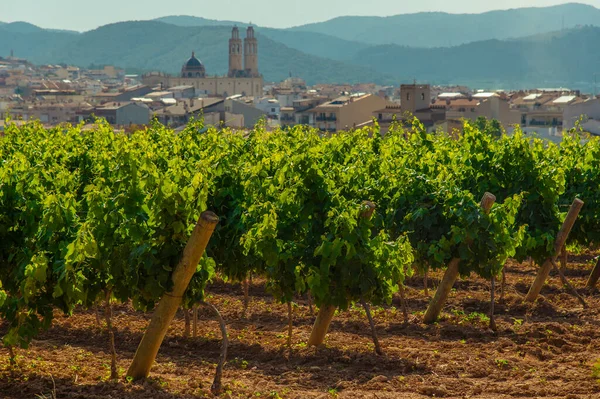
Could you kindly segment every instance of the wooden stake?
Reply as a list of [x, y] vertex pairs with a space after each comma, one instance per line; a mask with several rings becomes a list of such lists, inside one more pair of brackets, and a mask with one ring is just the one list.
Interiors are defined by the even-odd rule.
[[587, 282], [586, 287], [591, 290], [595, 288], [597, 283], [600, 278], [600, 257], [599, 257], [591, 273]]
[[202, 213], [184, 250], [182, 258], [172, 274], [173, 287], [171, 292], [165, 294], [161, 299], [146, 330], [127, 373], [131, 377], [135, 380], [146, 378], [154, 361], [169, 326], [175, 315], [177, 310], [181, 303], [183, 295], [190, 281], [194, 274], [208, 242], [219, 219], [214, 213], [206, 211]]
[[109, 349], [111, 356], [111, 372], [110, 379], [118, 379], [118, 374], [116, 362], [116, 353], [114, 337], [114, 333], [112, 323], [112, 307], [110, 301], [111, 291], [106, 291], [105, 300], [105, 318], [108, 332], [109, 342]]
[[434, 323], [438, 318], [449, 294], [459, 274], [459, 268], [460, 258], [455, 258], [451, 260], [437, 289], [434, 296], [430, 302], [424, 317], [424, 323], [429, 324]]
[[308, 345], [316, 346], [320, 346], [323, 342], [336, 309], [334, 306], [328, 305], [320, 308], [308, 341]]
[[373, 319], [371, 314], [369, 305], [363, 300], [361, 300], [361, 304], [365, 310], [370, 326], [371, 330], [372, 338], [375, 348], [375, 351], [377, 355], [383, 355], [378, 338], [375, 327]]
[[426, 268], [424, 274], [423, 282], [424, 286], [424, 294], [425, 296], [429, 296], [428, 285], [428, 276], [429, 268]]
[[[450, 262], [438, 287], [435, 294], [430, 303], [424, 317], [424, 323], [429, 324], [434, 323], [438, 318], [450, 292], [459, 274], [459, 270], [460, 258], [453, 258]], [[486, 214], [490, 212], [491, 208], [495, 202], [496, 198], [492, 193], [485, 193], [481, 201], [480, 205]]]
[[495, 276], [492, 276], [491, 281], [491, 288], [490, 315], [490, 319], [489, 326], [492, 331], [497, 331], [497, 325], [496, 325], [494, 313], [495, 313]]
[[584, 205], [583, 201], [576, 199], [573, 203], [561, 228], [556, 238], [552, 257], [547, 259], [539, 270], [537, 275], [525, 299], [525, 302], [533, 303], [537, 298], [552, 268], [552, 264], [560, 253], [577, 218], [580, 211]]

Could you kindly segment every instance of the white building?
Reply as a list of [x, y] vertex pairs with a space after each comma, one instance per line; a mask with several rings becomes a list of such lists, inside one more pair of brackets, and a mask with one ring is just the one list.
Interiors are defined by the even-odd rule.
[[280, 102], [276, 99], [271, 97], [263, 97], [255, 102], [254, 106], [267, 114], [269, 117], [278, 118], [279, 114], [280, 114], [281, 108]]

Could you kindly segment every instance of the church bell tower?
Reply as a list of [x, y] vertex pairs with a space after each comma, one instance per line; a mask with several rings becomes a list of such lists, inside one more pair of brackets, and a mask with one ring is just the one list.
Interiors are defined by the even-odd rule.
[[232, 35], [229, 41], [229, 68], [228, 77], [235, 77], [239, 75], [243, 72], [242, 57], [242, 41], [239, 35], [239, 30], [237, 26], [235, 26], [232, 31]]
[[244, 68], [247, 75], [251, 77], [256, 77], [260, 76], [258, 70], [258, 45], [257, 40], [255, 36], [254, 28], [251, 26], [247, 28], [246, 38], [244, 40]]

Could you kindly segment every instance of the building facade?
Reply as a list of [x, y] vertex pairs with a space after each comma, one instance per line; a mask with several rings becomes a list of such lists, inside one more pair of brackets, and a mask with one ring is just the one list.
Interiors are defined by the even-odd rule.
[[177, 86], [192, 86], [198, 95], [203, 95], [227, 97], [237, 95], [257, 97], [262, 96], [263, 84], [263, 78], [258, 69], [258, 42], [253, 27], [248, 27], [243, 44], [243, 59], [242, 55], [242, 41], [240, 37], [238, 28], [234, 26], [229, 43], [229, 69], [226, 76], [207, 76], [205, 65], [193, 54], [182, 67], [180, 76], [173, 76], [162, 73], [154, 72], [146, 74], [142, 77], [142, 82], [153, 87], [160, 86], [164, 89]]

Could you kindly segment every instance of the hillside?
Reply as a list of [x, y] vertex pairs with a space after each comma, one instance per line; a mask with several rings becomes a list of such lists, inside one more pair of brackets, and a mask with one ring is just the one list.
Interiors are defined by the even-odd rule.
[[[208, 73], [218, 75], [226, 73], [228, 62], [227, 42], [230, 36], [230, 26], [181, 27], [159, 22], [143, 21], [111, 24], [79, 35], [57, 32], [16, 33], [5, 31], [0, 26], [0, 54], [7, 54], [14, 48], [16, 56], [26, 58], [35, 63], [67, 63], [82, 66], [110, 64], [137, 71], [160, 70], [176, 74], [193, 50], [204, 63]], [[310, 83], [337, 83], [368, 81], [390, 83], [394, 80], [369, 68], [335, 61], [303, 53], [263, 36], [260, 40], [259, 65], [266, 81], [279, 81], [292, 74], [302, 77]]]
[[537, 8], [524, 8], [495, 11], [478, 14], [454, 14], [435, 12], [396, 15], [388, 17], [363, 17], [351, 16], [339, 17], [328, 21], [300, 26], [291, 29], [298, 31], [308, 31], [326, 34], [350, 41], [357, 41], [372, 44], [394, 44], [415, 47], [450, 47], [476, 41], [516, 38], [559, 30], [563, 27], [570, 28], [580, 25], [600, 25], [600, 10], [592, 6], [574, 3], [556, 6]]
[[50, 32], [54, 32], [74, 34], [79, 34], [79, 32], [69, 30], [49, 29], [45, 29], [30, 23], [21, 21], [8, 23], [0, 22], [0, 27], [5, 31], [16, 33], [31, 33]]
[[235, 25], [242, 26], [245, 24], [241, 22], [222, 20], [218, 20], [208, 19], [201, 17], [182, 15], [173, 15], [171, 16], [167, 16], [154, 19], [153, 21], [161, 22], [184, 27], [212, 26], [231, 26]]
[[3, 30], [15, 33], [31, 33], [42, 32], [44, 29], [30, 23], [24, 22], [18, 21], [20, 22], [2, 23], [1, 25]]
[[516, 40], [501, 41], [497, 40], [482, 41], [449, 48], [422, 49], [391, 45], [377, 46], [362, 50], [353, 59], [354, 63], [375, 68], [382, 73], [392, 73], [405, 81], [415, 79], [443, 84], [458, 83], [500, 88], [513, 88], [533, 86], [569, 86], [590, 90], [600, 61], [600, 55], [596, 50], [600, 37], [600, 28], [588, 27], [553, 34], [547, 34]]
[[[262, 35], [287, 46], [305, 53], [341, 61], [348, 60], [352, 58], [359, 51], [369, 46], [367, 44], [355, 41], [350, 41], [322, 33], [284, 29], [279, 29], [259, 27], [255, 27], [259, 37]], [[231, 21], [220, 21], [191, 16], [167, 16], [155, 20], [183, 27], [197, 26], [226, 26], [231, 27], [236, 25], [242, 29], [248, 24]]]

